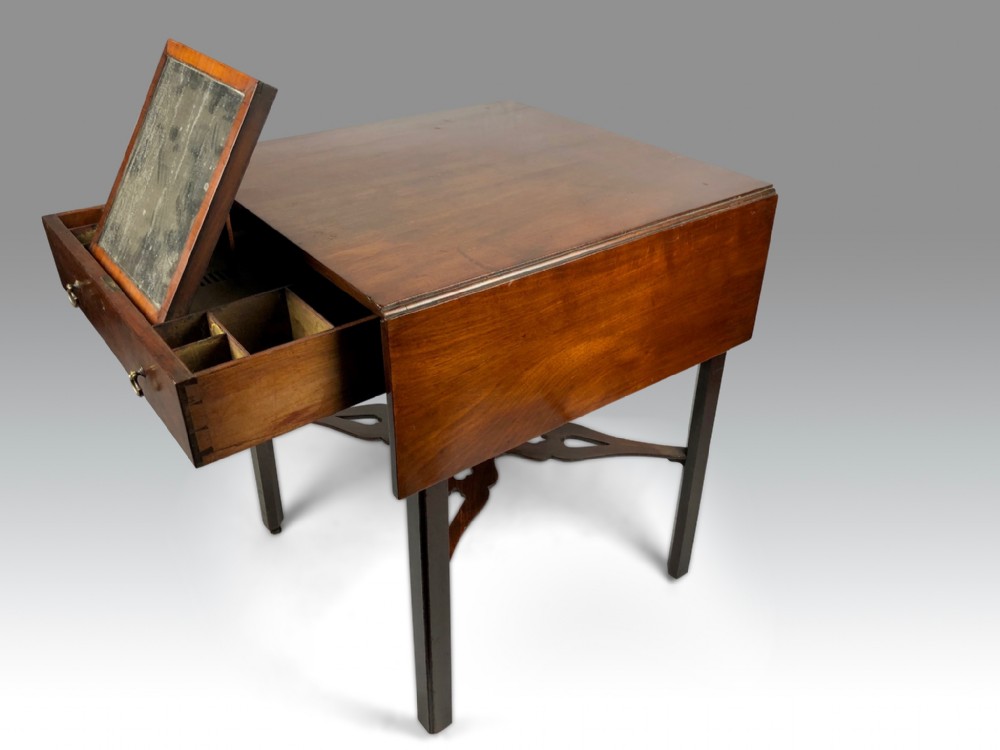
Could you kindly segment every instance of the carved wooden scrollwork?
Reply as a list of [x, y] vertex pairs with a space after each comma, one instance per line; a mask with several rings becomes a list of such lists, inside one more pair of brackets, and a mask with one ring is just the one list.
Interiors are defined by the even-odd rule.
[[449, 493], [457, 492], [463, 496], [463, 502], [449, 527], [449, 545], [452, 556], [461, 537], [467, 528], [483, 509], [489, 497], [490, 489], [499, 479], [494, 459], [491, 459], [474, 467], [469, 475], [459, 479], [453, 477], [448, 480]]
[[352, 407], [320, 420], [315, 423], [364, 440], [380, 440], [386, 444], [390, 442], [387, 417], [387, 404], [372, 404]]
[[[605, 457], [630, 455], [666, 458], [671, 461], [683, 463], [686, 457], [686, 448], [635, 441], [613, 436], [573, 423], [569, 423], [542, 435], [540, 441], [525, 443], [509, 451], [508, 454], [539, 461], [549, 460], [574, 461]], [[353, 407], [321, 420], [316, 423], [362, 439], [389, 442], [387, 408], [385, 404], [372, 404]], [[571, 445], [567, 441], [580, 441], [586, 445]]]
[[[686, 456], [685, 448], [634, 441], [608, 435], [574, 423], [569, 423], [542, 435], [540, 442], [528, 442], [507, 452], [510, 454], [538, 461], [553, 459], [564, 461], [575, 461], [614, 456], [644, 456], [665, 458], [671, 461], [683, 463]], [[567, 443], [571, 440], [582, 442], [586, 445], [572, 445]]]
[[[687, 452], [685, 448], [654, 444], [614, 437], [574, 423], [569, 423], [541, 436], [539, 441], [525, 443], [509, 451], [508, 454], [537, 461], [549, 460], [574, 461], [624, 455], [658, 457], [684, 464]], [[460, 493], [464, 500], [449, 527], [449, 547], [452, 555], [464, 532], [483, 509], [489, 498], [490, 490], [499, 479], [494, 459], [490, 459], [474, 467], [466, 477], [448, 479], [449, 493]], [[315, 423], [361, 439], [390, 443], [387, 404], [371, 404], [352, 407]]]

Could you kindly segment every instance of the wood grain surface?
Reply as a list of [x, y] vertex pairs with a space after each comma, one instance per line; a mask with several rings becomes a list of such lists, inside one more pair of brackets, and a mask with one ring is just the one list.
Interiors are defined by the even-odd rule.
[[369, 318], [244, 357], [197, 374], [195, 379], [181, 386], [184, 401], [188, 406], [192, 435], [196, 444], [194, 460], [196, 465], [208, 463], [253, 446], [382, 393], [384, 388], [378, 320]]
[[751, 338], [777, 199], [774, 194], [517, 280], [385, 321], [384, 330], [391, 420], [394, 433], [394, 490], [400, 499], [664, 378], [722, 353]]
[[531, 271], [566, 258], [662, 230], [667, 225], [722, 203], [766, 193], [768, 184], [517, 103], [502, 103], [259, 143], [237, 196], [239, 202], [310, 255], [319, 271], [386, 318]]

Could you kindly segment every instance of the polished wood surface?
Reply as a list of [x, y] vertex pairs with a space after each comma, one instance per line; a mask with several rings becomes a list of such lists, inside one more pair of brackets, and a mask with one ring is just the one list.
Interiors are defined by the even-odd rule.
[[772, 193], [768, 184], [520, 104], [501, 103], [259, 143], [236, 200], [308, 253], [319, 270], [385, 318], [488, 285], [657, 231], [735, 202]]
[[394, 433], [394, 480], [397, 497], [406, 496], [653, 383], [723, 353], [751, 338], [777, 199], [773, 195], [474, 294], [390, 319], [384, 324], [391, 421]]

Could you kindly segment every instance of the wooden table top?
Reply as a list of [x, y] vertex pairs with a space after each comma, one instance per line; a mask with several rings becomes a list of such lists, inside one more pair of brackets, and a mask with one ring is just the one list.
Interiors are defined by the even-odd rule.
[[521, 104], [505, 102], [259, 143], [236, 199], [311, 256], [319, 270], [385, 318], [508, 281], [519, 276], [773, 193], [769, 184]]

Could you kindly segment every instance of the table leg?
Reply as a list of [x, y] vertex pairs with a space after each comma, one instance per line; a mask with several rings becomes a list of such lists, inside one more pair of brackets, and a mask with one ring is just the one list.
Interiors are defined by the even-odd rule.
[[419, 721], [429, 733], [436, 733], [447, 727], [452, 721], [449, 538], [448, 503], [449, 488], [446, 480], [407, 498], [407, 512], [411, 593], [418, 714]]
[[269, 440], [251, 448], [251, 454], [261, 513], [262, 520], [264, 524], [272, 534], [280, 533], [283, 519], [283, 513], [273, 445], [273, 441]]
[[668, 573], [675, 579], [687, 574], [689, 566], [704, 480], [712, 432], [726, 355], [724, 353], [701, 364], [699, 370], [692, 412], [687, 449], [673, 534], [668, 560]]

